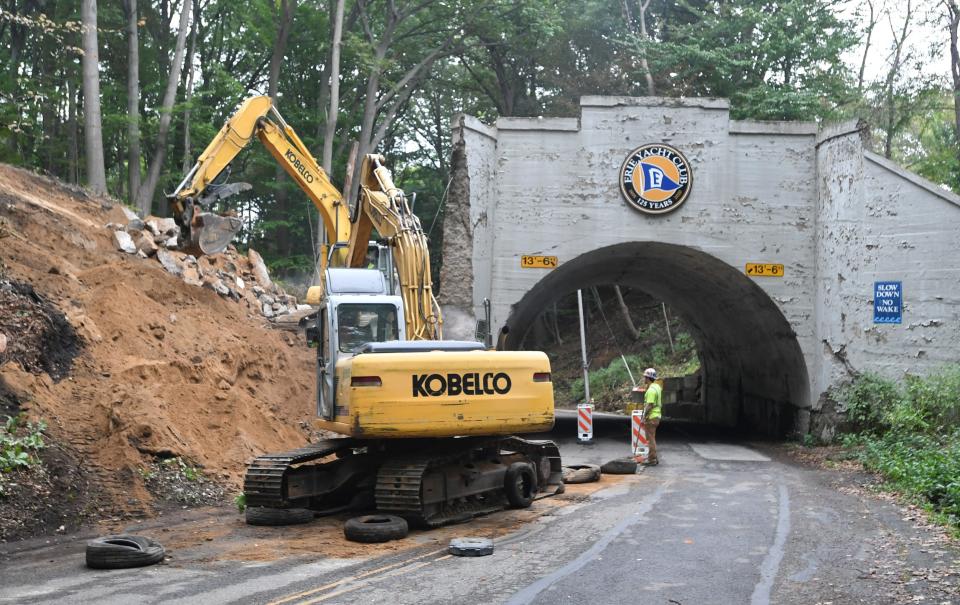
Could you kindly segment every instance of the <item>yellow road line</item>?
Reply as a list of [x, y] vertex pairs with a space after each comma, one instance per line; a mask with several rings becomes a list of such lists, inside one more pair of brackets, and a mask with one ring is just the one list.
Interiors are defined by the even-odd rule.
[[[336, 592], [326, 594], [311, 600], [298, 602], [297, 605], [312, 605], [353, 591], [369, 585], [365, 582], [363, 582]], [[447, 559], [454, 555], [447, 555], [434, 560], [426, 561], [420, 563], [409, 567], [404, 568], [404, 572], [407, 573], [427, 566], [433, 563]]]
[[294, 594], [288, 595], [267, 605], [280, 605], [321, 592], [340, 585], [346, 582], [362, 579], [379, 573], [383, 573], [421, 559], [446, 551], [446, 548], [428, 552], [421, 555], [359, 574], [355, 576], [349, 576], [317, 588]]

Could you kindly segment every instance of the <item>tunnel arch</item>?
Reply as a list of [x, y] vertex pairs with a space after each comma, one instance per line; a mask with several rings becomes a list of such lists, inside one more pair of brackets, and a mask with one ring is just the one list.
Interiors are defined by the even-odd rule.
[[699, 351], [703, 376], [702, 396], [707, 422], [719, 426], [732, 427], [767, 436], [783, 436], [795, 430], [798, 409], [809, 408], [810, 398], [807, 367], [796, 334], [774, 301], [750, 278], [724, 262], [698, 249], [660, 242], [628, 242], [601, 248], [585, 253], [557, 267], [537, 283], [514, 305], [501, 334], [501, 348], [517, 349], [539, 313], [555, 300], [580, 288], [615, 284], [639, 289], [666, 303], [682, 315], [690, 326]]

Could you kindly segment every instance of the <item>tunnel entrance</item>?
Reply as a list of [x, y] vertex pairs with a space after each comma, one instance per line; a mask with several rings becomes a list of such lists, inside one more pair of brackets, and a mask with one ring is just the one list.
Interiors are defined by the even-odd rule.
[[713, 425], [734, 428], [763, 436], [782, 437], [794, 431], [798, 409], [809, 407], [809, 386], [807, 368], [795, 333], [777, 306], [763, 290], [741, 272], [708, 254], [688, 247], [654, 242], [629, 242], [598, 249], [564, 263], [544, 277], [515, 305], [503, 329], [501, 348], [518, 349], [539, 314], [559, 298], [577, 290], [601, 285], [614, 284], [642, 290], [682, 315], [695, 341], [701, 364], [701, 397], [706, 422]]

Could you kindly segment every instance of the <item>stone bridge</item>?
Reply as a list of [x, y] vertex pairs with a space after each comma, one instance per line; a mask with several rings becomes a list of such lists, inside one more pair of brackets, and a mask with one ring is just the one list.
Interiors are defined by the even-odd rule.
[[[731, 121], [725, 100], [607, 97], [583, 97], [580, 118], [500, 118], [492, 127], [466, 115], [454, 119], [453, 175], [445, 215], [441, 296], [443, 303], [481, 318], [484, 298], [492, 300], [492, 326], [502, 348], [517, 348], [537, 315], [559, 297], [592, 285], [619, 284], [641, 289], [684, 315], [697, 343], [703, 375], [701, 398], [710, 423], [745, 428], [764, 434], [805, 433], [818, 426], [826, 389], [858, 372], [873, 371], [892, 377], [925, 372], [960, 358], [960, 198], [865, 149], [866, 125], [855, 122], [820, 128], [814, 123]], [[621, 187], [623, 168], [634, 150], [648, 144], [668, 144], [688, 160], [689, 196], [672, 212], [649, 215], [628, 202]], [[877, 301], [884, 316], [895, 321], [895, 309], [880, 304], [901, 302], [901, 323], [875, 323], [875, 282], [899, 282], [897, 299]], [[523, 256], [557, 257], [556, 267], [533, 268], [523, 265]], [[772, 277], [748, 274], [748, 263], [783, 265]], [[676, 185], [678, 173], [673, 171], [666, 188]]]

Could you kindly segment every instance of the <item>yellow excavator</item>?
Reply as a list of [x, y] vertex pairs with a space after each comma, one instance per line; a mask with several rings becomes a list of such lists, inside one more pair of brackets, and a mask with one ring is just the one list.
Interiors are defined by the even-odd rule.
[[[248, 466], [243, 486], [248, 510], [275, 513], [272, 519], [283, 519], [283, 511], [308, 509], [318, 511], [375, 506], [378, 511], [398, 515], [418, 525], [436, 526], [505, 508], [529, 506], [534, 499], [563, 491], [561, 459], [555, 443], [513, 436], [551, 430], [555, 418], [549, 359], [542, 352], [488, 350], [481, 342], [441, 340], [441, 311], [432, 291], [428, 245], [419, 221], [379, 155], [364, 156], [359, 173], [360, 189], [353, 211], [293, 129], [283, 120], [269, 96], [248, 98], [213, 139], [169, 199], [181, 231], [181, 247], [199, 253], [214, 253], [224, 248], [240, 227], [239, 219], [210, 212], [217, 201], [248, 186], [222, 183], [229, 163], [256, 137], [317, 206], [325, 227], [321, 285], [310, 289], [306, 300], [319, 308], [306, 336], [317, 349], [317, 410], [319, 427], [345, 436], [319, 441], [297, 450], [260, 456]], [[374, 228], [385, 245], [369, 242]]]

